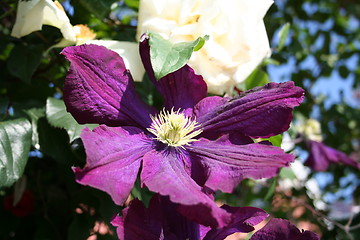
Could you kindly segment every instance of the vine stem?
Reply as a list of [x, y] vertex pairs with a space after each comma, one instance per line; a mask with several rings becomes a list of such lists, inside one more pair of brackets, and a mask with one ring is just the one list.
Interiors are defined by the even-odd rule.
[[348, 236], [350, 240], [354, 240], [353, 236], [349, 233], [352, 231], [356, 229], [360, 228], [360, 223], [356, 225], [350, 226], [352, 222], [353, 218], [353, 214], [352, 213], [346, 225], [344, 225], [330, 218], [307, 203], [303, 200], [292, 196], [289, 196], [284, 193], [284, 196], [289, 199], [293, 201], [299, 205], [301, 205], [303, 206], [310, 211], [315, 215], [330, 222], [336, 226], [344, 231]]

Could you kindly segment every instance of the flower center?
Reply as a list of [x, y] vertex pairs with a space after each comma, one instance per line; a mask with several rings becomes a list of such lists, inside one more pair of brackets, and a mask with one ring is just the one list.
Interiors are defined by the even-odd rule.
[[198, 140], [193, 138], [200, 134], [202, 132], [201, 128], [195, 131], [193, 130], [200, 126], [196, 121], [186, 116], [179, 110], [175, 111], [173, 109], [170, 111], [163, 110], [156, 116], [151, 116], [152, 122], [151, 126], [147, 130], [155, 135], [155, 139], [173, 147], [182, 147], [189, 144], [191, 142]]

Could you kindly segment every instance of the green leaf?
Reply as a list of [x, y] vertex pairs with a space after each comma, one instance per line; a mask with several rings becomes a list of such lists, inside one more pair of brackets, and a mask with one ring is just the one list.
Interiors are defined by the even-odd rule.
[[19, 78], [26, 83], [29, 84], [31, 83], [31, 78], [38, 66], [42, 57], [43, 50], [42, 46], [36, 45], [35, 46], [31, 45], [27, 46], [21, 45], [16, 45], [13, 50], [12, 50], [7, 63], [7, 67], [10, 73], [14, 76]]
[[259, 69], [255, 69], [245, 81], [245, 86], [246, 90], [251, 89], [255, 87], [262, 86], [270, 82], [270, 80], [267, 74], [263, 71]]
[[9, 99], [5, 97], [0, 97], [0, 117], [1, 119], [5, 118], [8, 113], [9, 101]]
[[339, 72], [340, 76], [344, 79], [347, 78], [350, 73], [350, 70], [345, 66], [343, 65], [339, 67]]
[[287, 167], [286, 169], [285, 167], [281, 169], [279, 175], [281, 178], [293, 180], [294, 179], [296, 179], [296, 176], [292, 170], [292, 169]]
[[50, 125], [45, 117], [41, 117], [43, 118], [39, 118], [37, 122], [38, 126], [37, 125], [39, 139], [40, 151], [46, 155], [56, 160], [60, 163], [65, 164], [71, 164], [75, 157], [72, 152], [69, 142], [69, 138], [67, 132], [63, 129], [57, 128]]
[[274, 65], [278, 66], [282, 64], [277, 60], [272, 58], [265, 58], [262, 64], [265, 65]]
[[278, 134], [280, 135], [273, 136], [269, 138], [269, 140], [274, 146], [281, 147], [282, 141], [282, 134]]
[[13, 204], [14, 206], [18, 204], [20, 201], [26, 189], [27, 185], [27, 180], [26, 175], [23, 175], [14, 185], [14, 199]]
[[66, 111], [66, 107], [63, 101], [58, 99], [53, 98], [49, 98], [47, 99], [46, 108], [46, 116], [50, 124], [55, 127], [64, 128], [67, 132], [69, 136], [71, 142], [75, 139], [79, 137], [82, 130], [85, 127], [92, 129], [99, 125], [95, 124], [90, 124], [82, 125], [78, 124], [71, 114]]
[[273, 195], [275, 191], [277, 183], [277, 177], [273, 178], [269, 189], [264, 199], [265, 200], [269, 200]]
[[111, 9], [111, 5], [116, 1], [114, 0], [79, 0], [80, 4], [85, 8], [91, 13], [92, 13], [97, 17], [101, 19], [105, 17], [109, 13]]
[[45, 116], [45, 109], [43, 108], [32, 108], [30, 109], [24, 110], [26, 114], [30, 117], [32, 126], [32, 144], [35, 148], [39, 149], [39, 139], [38, 135], [37, 126], [38, 119]]
[[282, 141], [282, 134], [278, 134], [280, 135], [273, 136], [269, 138], [260, 138], [256, 140], [258, 141], [267, 141], [271, 142], [273, 146], [281, 147]]
[[28, 120], [22, 118], [14, 120], [0, 123], [0, 143], [1, 141], [0, 150], [0, 187], [9, 187], [19, 179], [22, 175], [27, 162], [29, 150], [30, 150], [32, 133], [31, 125]]
[[90, 229], [94, 226], [93, 217], [89, 216], [89, 214], [74, 214], [72, 218], [72, 221], [70, 225], [67, 229], [67, 239], [72, 240], [87, 239], [89, 236], [89, 229]]
[[142, 187], [140, 182], [139, 178], [138, 178], [135, 183], [133, 188], [131, 192], [131, 195], [135, 198], [137, 198], [144, 203], [145, 206], [148, 207], [151, 199], [153, 195], [153, 193], [146, 188]]
[[150, 38], [149, 42], [150, 48], [150, 56], [152, 67], [153, 67], [156, 79], [158, 80], [170, 73], [174, 72], [184, 66], [191, 57], [192, 52], [197, 51], [204, 45], [205, 41], [209, 38], [208, 36], [200, 37], [195, 40], [190, 42], [172, 43], [168, 40], [165, 39], [158, 34], [151, 32], [149, 34]]
[[290, 27], [290, 23], [287, 23], [283, 25], [278, 34], [279, 40], [278, 47], [277, 45], [277, 50], [280, 51], [284, 46], [289, 33]]
[[137, 9], [139, 8], [139, 2], [141, 1], [137, 0], [126, 0], [124, 1], [127, 6], [132, 8]]

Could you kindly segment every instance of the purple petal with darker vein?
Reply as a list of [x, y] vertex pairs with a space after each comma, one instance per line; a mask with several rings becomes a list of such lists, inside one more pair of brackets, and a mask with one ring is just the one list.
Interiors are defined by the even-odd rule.
[[101, 125], [92, 131], [88, 129], [84, 129], [81, 136], [85, 149], [87, 157], [87, 163], [83, 169], [77, 168], [73, 169], [76, 177], [76, 181], [84, 185], [88, 185], [106, 192], [110, 195], [115, 203], [121, 205], [127, 198], [134, 184], [140, 167], [141, 159], [145, 153], [151, 149], [151, 141], [145, 136], [141, 130], [134, 127], [130, 127], [118, 128]]
[[119, 239], [128, 240], [137, 240], [141, 239], [152, 240], [176, 240], [180, 239], [199, 240], [199, 225], [190, 221], [176, 211], [177, 205], [169, 201], [168, 197], [163, 197], [157, 194], [155, 194], [150, 201], [149, 208], [146, 208], [139, 200], [135, 199], [131, 201], [129, 206], [122, 211], [122, 217], [115, 217], [112, 222], [113, 225], [117, 227], [117, 232]]
[[194, 223], [178, 213], [176, 210], [178, 205], [171, 202], [168, 197], [165, 197], [155, 194], [150, 201], [148, 209], [139, 200], [135, 199], [130, 202], [129, 206], [122, 211], [122, 217], [118, 216], [114, 217], [111, 223], [117, 228], [117, 232], [119, 239], [126, 240], [136, 240], [140, 239], [155, 240], [181, 240], [185, 239], [190, 240], [223, 240], [229, 235], [236, 232], [241, 232], [246, 233], [254, 230], [253, 226], [263, 221], [269, 215], [261, 209], [250, 207], [231, 207], [224, 204], [221, 208], [225, 210], [232, 215], [232, 219], [230, 223], [222, 228], [213, 229]]
[[227, 102], [230, 98], [215, 96], [211, 96], [203, 99], [197, 104], [195, 105], [193, 110], [195, 116], [201, 116], [205, 115], [209, 113], [211, 114], [215, 107], [221, 106]]
[[[117, 234], [119, 239], [126, 240], [137, 240], [141, 239], [154, 240], [164, 240], [162, 223], [163, 219], [161, 209], [159, 205], [155, 205], [153, 200], [151, 200], [149, 209], [146, 209], [142, 202], [137, 199], [133, 199], [130, 203], [128, 207], [122, 210], [122, 217], [117, 216], [112, 219], [111, 224], [117, 228]], [[175, 240], [177, 238], [172, 238]]]
[[341, 163], [352, 166], [359, 169], [360, 167], [360, 163], [357, 162], [353, 159], [349, 157], [344, 153], [332, 148], [327, 146], [324, 144], [320, 142], [309, 140], [308, 139], [306, 143], [309, 149], [309, 156], [305, 163], [305, 165], [310, 167], [311, 168], [316, 171], [326, 171], [329, 165], [329, 164], [336, 163]]
[[[262, 87], [255, 88], [245, 92], [237, 97], [230, 99], [225, 103], [219, 105], [209, 112], [203, 115], [197, 115], [197, 122], [201, 123], [204, 134], [208, 134], [208, 132], [229, 132], [233, 130], [239, 131], [243, 134], [254, 138], [259, 137], [265, 138], [279, 134], [287, 130], [292, 119], [292, 110], [302, 102], [304, 95], [304, 90], [299, 87], [294, 86], [294, 82], [287, 82], [283, 83], [270, 83]], [[203, 104], [201, 101], [199, 104]]]
[[65, 48], [62, 53], [71, 63], [69, 71], [64, 84], [64, 100], [68, 110], [79, 123], [98, 123], [113, 126], [127, 125], [134, 126], [148, 127], [151, 123], [150, 115], [156, 113], [150, 107], [144, 104], [136, 94], [132, 78], [121, 57], [116, 53], [104, 47], [95, 45], [79, 45]]
[[288, 166], [290, 162], [292, 162], [294, 158], [292, 155], [284, 153], [282, 149], [274, 146], [257, 143], [243, 145], [225, 144], [227, 142], [221, 141], [212, 141], [202, 138], [198, 141], [194, 142], [189, 146], [186, 147], [193, 161], [200, 161], [203, 166], [203, 169], [207, 169], [207, 179], [205, 183], [205, 186], [213, 190], [220, 190], [226, 192], [231, 192], [243, 178], [269, 178], [275, 176], [278, 172], [280, 168]]
[[160, 194], [164, 196], [169, 196], [172, 202], [181, 204], [178, 210], [189, 219], [203, 225], [214, 227], [224, 227], [230, 220], [230, 214], [218, 207], [210, 196], [203, 192], [202, 188], [190, 177], [184, 166], [186, 161], [184, 158], [187, 158], [186, 154], [180, 152], [175, 149], [168, 149], [161, 152], [158, 152], [154, 150], [146, 154], [143, 159], [143, 168], [141, 174], [141, 181], [152, 191]]
[[164, 98], [164, 107], [168, 109], [174, 108], [176, 110], [180, 108], [183, 109], [193, 108], [199, 101], [207, 96], [207, 86], [205, 82], [201, 76], [196, 74], [192, 68], [187, 65], [174, 72], [169, 74], [162, 78], [158, 82], [155, 78], [150, 59], [150, 53], [149, 38], [147, 35], [143, 35], [140, 41], [140, 54], [145, 68], [147, 73], [157, 89], [161, 94]]
[[267, 225], [255, 233], [250, 239], [251, 240], [307, 240], [320, 240], [319, 236], [316, 234], [312, 232], [308, 231], [300, 231], [295, 225], [291, 224], [288, 220], [273, 218], [267, 224]]
[[221, 229], [212, 229], [208, 232], [203, 240], [223, 240], [228, 236], [234, 233], [239, 232], [246, 233], [250, 232], [254, 230], [254, 226], [258, 224], [264, 220], [269, 216], [264, 210], [258, 208], [252, 207], [232, 207], [225, 205], [221, 207], [228, 212], [232, 214], [233, 218], [229, 225]]

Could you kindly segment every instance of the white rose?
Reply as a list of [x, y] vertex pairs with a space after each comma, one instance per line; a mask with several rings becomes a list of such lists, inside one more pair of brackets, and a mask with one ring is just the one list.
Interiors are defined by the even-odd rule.
[[79, 45], [84, 43], [101, 45], [107, 47], [107, 48], [116, 52], [123, 57], [125, 65], [130, 70], [135, 81], [141, 81], [145, 71], [141, 62], [140, 56], [138, 52], [138, 43], [124, 42], [109, 40], [93, 40], [96, 36], [86, 25], [72, 25], [62, 6], [58, 1], [46, 0], [35, 0], [25, 1], [19, 0], [16, 19], [11, 35], [18, 38], [22, 37], [31, 33], [32, 32], [41, 30], [43, 25], [50, 25], [59, 28], [64, 38], [58, 43], [49, 48], [48, 50], [55, 48], [60, 48], [72, 45]]
[[76, 42], [76, 36], [72, 26], [69, 19], [60, 3], [56, 1], [54, 2], [51, 0], [38, 0], [22, 1], [20, 0], [18, 4], [16, 20], [15, 24], [10, 35], [19, 38], [29, 34], [35, 31], [41, 30], [43, 25], [48, 25], [53, 26], [59, 29], [64, 37], [67, 41]]
[[263, 22], [263, 18], [268, 9], [273, 2], [272, 0], [154, 0], [141, 0], [140, 3], [137, 36], [139, 40], [140, 35], [149, 30], [160, 34], [164, 37], [174, 42], [189, 41], [195, 40], [199, 36], [209, 35], [210, 38], [199, 52], [194, 52], [188, 64], [199, 74], [203, 76], [208, 85], [208, 89], [210, 93], [218, 94], [229, 93], [239, 83], [246, 79], [255, 68], [262, 62], [264, 58], [269, 56], [271, 53], [265, 27]]

